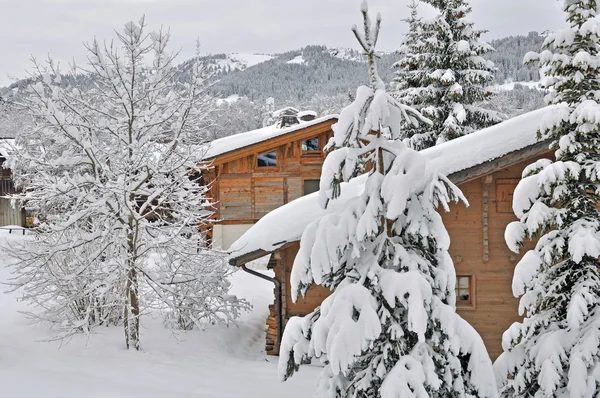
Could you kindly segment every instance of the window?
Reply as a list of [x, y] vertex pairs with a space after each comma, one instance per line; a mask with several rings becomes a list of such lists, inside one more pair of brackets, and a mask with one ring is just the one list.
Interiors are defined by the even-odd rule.
[[319, 188], [320, 180], [304, 180], [304, 195], [306, 195], [319, 191]]
[[456, 279], [456, 296], [457, 306], [462, 307], [469, 307], [473, 306], [473, 285], [472, 276], [458, 275]]
[[314, 137], [307, 140], [302, 141], [302, 151], [305, 152], [312, 152], [319, 151], [319, 139], [318, 137]]
[[269, 152], [268, 153], [260, 154], [257, 159], [257, 163], [258, 167], [272, 167], [277, 166], [277, 161], [276, 150]]

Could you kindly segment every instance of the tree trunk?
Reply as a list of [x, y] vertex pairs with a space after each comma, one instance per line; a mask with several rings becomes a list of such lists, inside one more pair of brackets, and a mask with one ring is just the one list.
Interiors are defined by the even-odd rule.
[[133, 233], [128, 234], [128, 272], [125, 293], [124, 320], [124, 329], [127, 349], [133, 348], [136, 350], [140, 350], [139, 328], [139, 315], [138, 278], [137, 272], [135, 268]]
[[135, 269], [131, 268], [128, 273], [128, 278], [126, 286], [126, 301], [127, 303], [124, 308], [124, 327], [126, 342], [126, 346], [128, 349], [133, 348], [140, 351], [139, 330], [139, 307], [138, 292], [137, 273]]

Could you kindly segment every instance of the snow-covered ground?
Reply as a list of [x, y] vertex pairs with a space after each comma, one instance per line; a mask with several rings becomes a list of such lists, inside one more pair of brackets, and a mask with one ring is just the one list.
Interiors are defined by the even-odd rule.
[[294, 58], [293, 59], [286, 62], [288, 64], [305, 64], [306, 61], [304, 59], [302, 55], [299, 55]]
[[216, 66], [218, 70], [227, 70], [231, 71], [236, 70], [243, 70], [274, 58], [273, 56], [264, 54], [235, 53], [230, 53], [232, 54], [228, 54], [223, 58], [212, 59], [211, 65]]
[[360, 51], [353, 49], [341, 47], [331, 48], [327, 50], [329, 54], [333, 56], [343, 60], [347, 60], [357, 62], [366, 62], [366, 58]]
[[226, 103], [229, 104], [235, 103], [237, 101], [242, 98], [241, 96], [237, 94], [233, 94], [224, 99], [217, 99], [216, 103], [220, 106]]
[[533, 89], [542, 90], [540, 81], [518, 81], [516, 82], [506, 82], [503, 84], [493, 85], [492, 90], [497, 92], [502, 91], [510, 91], [515, 89], [515, 85], [519, 85]]
[[245, 69], [263, 62], [265, 62], [274, 58], [272, 55], [262, 54], [237, 53], [236, 53], [228, 54], [229, 59], [234, 60], [245, 66], [242, 68], [237, 69]]
[[[144, 397], [175, 397], [264, 398], [273, 397], [300, 398], [312, 395], [319, 371], [318, 367], [305, 367], [289, 381], [282, 383], [277, 376], [276, 358], [266, 358], [263, 351], [265, 322], [273, 289], [270, 283], [240, 271], [232, 277], [233, 293], [246, 298], [254, 305], [254, 310], [241, 318], [239, 327], [210, 327], [204, 332], [196, 331], [185, 334], [175, 334], [163, 327], [160, 319], [142, 318], [142, 353], [124, 350], [123, 332], [121, 328], [98, 329], [89, 339], [79, 335], [67, 342], [46, 342], [53, 335], [46, 325], [32, 325], [19, 311], [28, 309], [23, 303], [17, 302], [15, 294], [0, 294], [0, 396], [25, 398]], [[11, 276], [4, 260], [0, 260], [0, 281], [5, 281]], [[10, 234], [0, 229], [0, 241], [23, 239], [21, 235]], [[6, 291], [6, 286], [0, 285], [0, 292]]]

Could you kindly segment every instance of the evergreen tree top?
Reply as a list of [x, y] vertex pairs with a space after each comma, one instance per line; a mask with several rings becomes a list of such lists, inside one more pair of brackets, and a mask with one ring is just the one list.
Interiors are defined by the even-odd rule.
[[502, 120], [499, 114], [480, 106], [492, 93], [485, 87], [493, 80], [495, 69], [494, 64], [482, 56], [494, 50], [490, 45], [479, 40], [483, 30], [475, 30], [472, 23], [466, 18], [471, 9], [467, 2], [462, 0], [427, 2], [437, 8], [438, 15], [431, 20], [422, 20], [418, 18], [415, 2], [410, 5], [411, 15], [408, 20], [409, 28], [401, 47], [402, 59], [394, 65], [397, 70], [397, 98], [415, 107], [434, 122], [432, 127], [420, 126], [406, 126], [407, 140], [414, 149], [423, 149], [492, 125]]

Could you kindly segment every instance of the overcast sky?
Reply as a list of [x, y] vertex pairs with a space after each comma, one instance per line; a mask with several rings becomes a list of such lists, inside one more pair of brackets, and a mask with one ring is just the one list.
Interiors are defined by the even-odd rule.
[[[172, 35], [172, 49], [182, 48], [181, 60], [193, 55], [196, 37], [200, 38], [203, 52], [213, 53], [234, 52], [273, 53], [300, 48], [308, 44], [319, 44], [357, 48], [350, 30], [351, 24], [360, 23], [359, 7], [361, 0], [0, 0], [2, 20], [0, 24], [0, 86], [9, 84], [12, 77], [25, 77], [31, 55], [45, 58], [48, 54], [65, 63], [74, 58], [79, 62], [85, 61], [85, 51], [82, 44], [96, 36], [99, 40], [112, 39], [114, 29], [120, 29], [129, 20], [138, 20], [144, 13], [150, 28], [155, 29], [162, 25], [170, 27]], [[471, 17], [477, 28], [489, 30], [486, 40], [533, 31], [553, 30], [563, 26], [561, 7], [562, 0], [471, 0], [473, 11]], [[396, 49], [406, 26], [402, 21], [408, 14], [406, 5], [410, 0], [369, 0], [371, 11], [381, 12], [383, 19], [379, 50], [390, 51]], [[430, 15], [424, 6], [425, 15]]]

